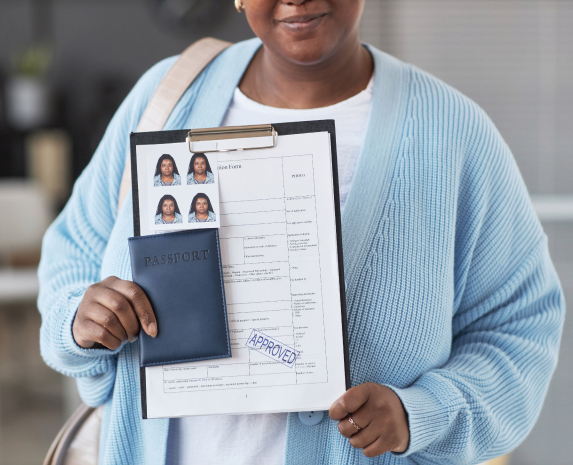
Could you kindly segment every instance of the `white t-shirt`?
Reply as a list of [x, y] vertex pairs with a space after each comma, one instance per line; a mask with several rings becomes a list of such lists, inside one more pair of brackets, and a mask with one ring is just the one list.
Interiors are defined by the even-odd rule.
[[[286, 434], [287, 413], [257, 415], [228, 415], [189, 417], [173, 420], [168, 439], [167, 464], [188, 465], [249, 465], [263, 463], [267, 465], [283, 465]], [[373, 81], [373, 77], [365, 90], [346, 100], [331, 106], [313, 109], [285, 109], [266, 106], [249, 99], [237, 87], [222, 124], [224, 126], [234, 126], [330, 119], [335, 119], [340, 201], [342, 210], [347, 200], [365, 134], [371, 105]]]

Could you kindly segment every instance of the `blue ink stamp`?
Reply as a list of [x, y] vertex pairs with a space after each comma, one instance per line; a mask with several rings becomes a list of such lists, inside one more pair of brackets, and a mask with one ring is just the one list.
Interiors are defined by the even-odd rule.
[[245, 345], [250, 348], [256, 350], [274, 360], [290, 368], [292, 368], [300, 354], [300, 352], [278, 341], [273, 338], [253, 329]]

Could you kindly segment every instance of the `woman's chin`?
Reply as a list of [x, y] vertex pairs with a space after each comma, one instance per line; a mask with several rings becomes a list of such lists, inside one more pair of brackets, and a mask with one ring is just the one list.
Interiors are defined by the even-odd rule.
[[296, 64], [309, 66], [319, 64], [331, 57], [334, 48], [332, 42], [324, 40], [324, 38], [311, 35], [310, 33], [308, 38], [303, 39], [296, 41], [286, 41], [279, 45], [275, 50], [279, 52], [286, 60]]

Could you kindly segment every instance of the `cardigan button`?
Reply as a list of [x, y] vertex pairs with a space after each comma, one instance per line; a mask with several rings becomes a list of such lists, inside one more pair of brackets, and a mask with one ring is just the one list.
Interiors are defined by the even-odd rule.
[[298, 414], [300, 421], [304, 424], [308, 426], [314, 426], [321, 422], [324, 416], [324, 411], [312, 411], [308, 412], [299, 412]]

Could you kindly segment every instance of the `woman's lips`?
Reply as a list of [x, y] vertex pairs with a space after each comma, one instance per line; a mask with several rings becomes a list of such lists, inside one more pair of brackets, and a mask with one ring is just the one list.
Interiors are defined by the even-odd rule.
[[290, 17], [277, 21], [280, 23], [287, 29], [294, 32], [300, 32], [312, 30], [320, 24], [325, 16], [325, 14], [312, 14], [314, 15], [294, 16]]

